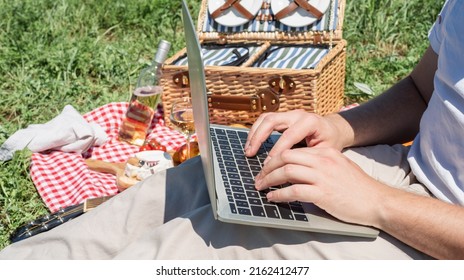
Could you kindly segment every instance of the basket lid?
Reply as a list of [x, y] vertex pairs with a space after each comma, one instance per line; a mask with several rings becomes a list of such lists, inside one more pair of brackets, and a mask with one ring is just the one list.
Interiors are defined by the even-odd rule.
[[[304, 1], [282, 0], [244, 0], [240, 1], [226, 0], [202, 0], [197, 29], [200, 41], [207, 42], [226, 43], [252, 41], [293, 42], [330, 43], [341, 40], [345, 5], [345, 0], [308, 0]], [[322, 9], [307, 12], [300, 6], [296, 6], [298, 2], [309, 5], [308, 9], [322, 7]], [[218, 9], [223, 9], [222, 17], [218, 17]], [[231, 3], [238, 7], [224, 6]], [[291, 5], [298, 7], [291, 9], [286, 7]], [[282, 16], [283, 12], [288, 14]]]

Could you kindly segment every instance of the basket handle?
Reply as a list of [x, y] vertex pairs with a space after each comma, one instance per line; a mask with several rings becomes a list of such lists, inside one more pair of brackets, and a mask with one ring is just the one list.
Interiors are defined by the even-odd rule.
[[[257, 90], [256, 94], [235, 96], [231, 95], [214, 94], [210, 92], [207, 93], [207, 99], [209, 108], [216, 109], [221, 109], [238, 111], [259, 112], [274, 112], [278, 110], [280, 105], [279, 97], [281, 94], [290, 95], [296, 90], [296, 85], [292, 78], [286, 75], [281, 76], [276, 76], [268, 81], [268, 87], [259, 89]], [[189, 86], [188, 71], [182, 71], [173, 75], [172, 79], [175, 85], [180, 88], [188, 88]]]
[[278, 95], [270, 88], [265, 88], [258, 90], [257, 94], [246, 96], [241, 96], [221, 95], [209, 93], [207, 95], [208, 107], [212, 109], [221, 109], [238, 111], [259, 112], [274, 112], [278, 110], [280, 103]]
[[[291, 94], [295, 91], [296, 85], [292, 78], [286, 75], [281, 76], [276, 76], [268, 81], [269, 86], [275, 93], [280, 94]], [[189, 87], [189, 80], [188, 71], [182, 71], [173, 75], [172, 81], [177, 87], [181, 88], [185, 88]]]

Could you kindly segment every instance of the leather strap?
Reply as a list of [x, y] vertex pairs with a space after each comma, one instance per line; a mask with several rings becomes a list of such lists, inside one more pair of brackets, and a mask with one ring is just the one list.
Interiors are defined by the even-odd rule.
[[255, 95], [251, 96], [240, 96], [220, 95], [216, 95], [209, 93], [207, 98], [209, 107], [215, 109], [236, 110], [240, 110], [252, 112], [258, 112], [261, 105], [259, 98]]
[[[292, 94], [295, 90], [295, 82], [289, 77], [285, 75], [284, 76], [271, 79], [268, 81], [269, 87], [257, 90], [256, 94], [244, 96], [225, 95], [208, 93], [207, 96], [208, 107], [214, 109], [220, 109], [237, 111], [258, 112], [276, 112], [280, 106], [279, 94]], [[189, 86], [188, 75], [188, 71], [182, 71], [173, 75], [173, 82], [180, 88], [186, 88]]]
[[279, 98], [277, 94], [273, 90], [269, 88], [265, 88], [258, 91], [256, 95], [244, 96], [218, 95], [208, 93], [208, 107], [214, 109], [220, 109], [237, 111], [258, 112], [272, 112], [277, 111], [280, 105]]
[[224, 4], [222, 5], [217, 9], [211, 13], [211, 17], [214, 19], [216, 18], [229, 9], [233, 7], [236, 10], [247, 19], [250, 20], [254, 17], [249, 11], [240, 4], [240, 0], [226, 0]]
[[307, 0], [294, 0], [291, 4], [277, 13], [275, 16], [276, 20], [281, 20], [281, 19], [286, 17], [292, 12], [298, 8], [300, 7], [304, 9], [308, 12], [313, 15], [318, 19], [322, 18], [324, 14], [315, 7], [310, 4], [309, 4]]

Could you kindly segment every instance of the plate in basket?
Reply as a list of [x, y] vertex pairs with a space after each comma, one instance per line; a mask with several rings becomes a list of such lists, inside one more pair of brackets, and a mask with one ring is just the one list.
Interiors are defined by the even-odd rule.
[[[297, 9], [290, 13], [285, 17], [280, 20], [280, 22], [288, 26], [293, 27], [302, 27], [311, 24], [317, 20], [315, 16], [299, 6]], [[274, 15], [289, 5], [294, 0], [271, 0], [271, 8]], [[309, 4], [313, 6], [321, 12], [324, 13], [326, 12], [330, 5], [330, 0], [308, 0]]]
[[[224, 26], [231, 27], [239, 26], [244, 24], [251, 20], [245, 17], [241, 14], [233, 7], [227, 10], [222, 14], [214, 19], [218, 23]], [[254, 16], [255, 16], [261, 8], [263, 0], [243, 0], [239, 3]], [[214, 12], [226, 2], [225, 0], [208, 0], [208, 10], [210, 14]]]

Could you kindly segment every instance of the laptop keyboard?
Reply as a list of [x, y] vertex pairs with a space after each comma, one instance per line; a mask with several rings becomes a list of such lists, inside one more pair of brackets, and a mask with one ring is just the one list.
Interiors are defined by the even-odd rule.
[[300, 202], [282, 203], [277, 203], [269, 202], [266, 198], [266, 193], [272, 190], [279, 188], [286, 187], [287, 185], [276, 186], [263, 191], [259, 191], [255, 189], [255, 183], [254, 179], [261, 169], [262, 165], [274, 143], [269, 139], [263, 143], [255, 157], [246, 157], [243, 150], [247, 137], [248, 133], [243, 131], [227, 130], [215, 127], [210, 128], [214, 151], [216, 154], [219, 162], [220, 170], [225, 186], [231, 212], [234, 214], [289, 220], [308, 221]]

